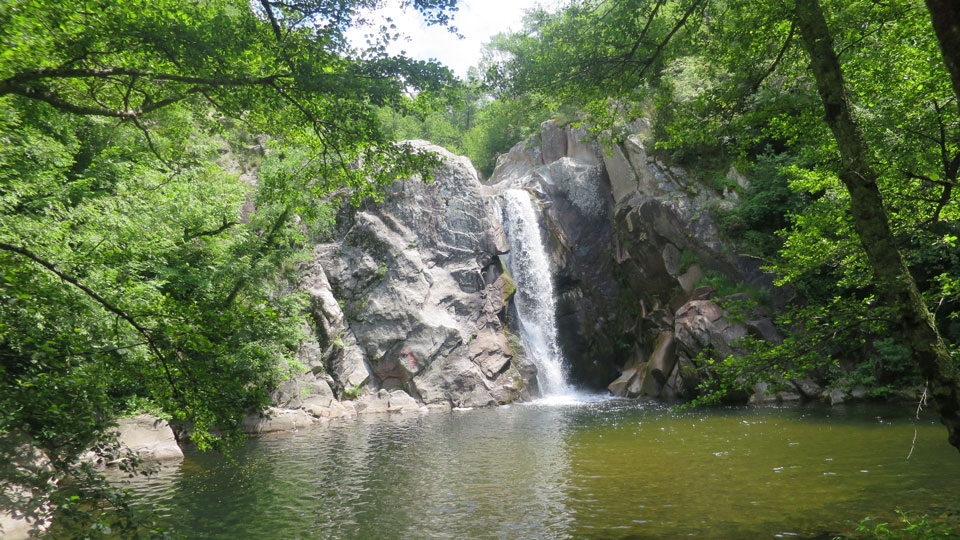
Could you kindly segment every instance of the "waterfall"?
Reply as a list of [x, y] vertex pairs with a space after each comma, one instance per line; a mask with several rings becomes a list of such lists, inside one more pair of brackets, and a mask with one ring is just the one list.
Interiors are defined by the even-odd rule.
[[566, 381], [561, 352], [557, 339], [556, 302], [549, 262], [542, 238], [539, 224], [531, 196], [527, 191], [519, 189], [508, 189], [502, 195], [504, 202], [504, 225], [510, 247], [507, 264], [516, 286], [515, 298], [522, 342], [528, 355], [537, 367], [537, 381], [542, 397], [565, 395], [571, 393]]

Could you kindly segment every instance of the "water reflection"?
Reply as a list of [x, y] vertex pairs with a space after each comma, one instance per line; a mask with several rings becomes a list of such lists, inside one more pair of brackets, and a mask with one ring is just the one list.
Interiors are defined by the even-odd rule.
[[[754, 538], [793, 533], [808, 537], [849, 528], [848, 522], [899, 507], [927, 511], [956, 490], [960, 464], [932, 414], [917, 423], [908, 410], [887, 407], [722, 409], [678, 414], [664, 408], [622, 400], [572, 404], [539, 403], [425, 415], [366, 417], [251, 441], [231, 460], [189, 452], [180, 468], [134, 486], [143, 499], [163, 504], [170, 524], [189, 538], [231, 539], [310, 538], [673, 538], [684, 536], [707, 538]], [[905, 459], [916, 427], [919, 444], [909, 462]]]

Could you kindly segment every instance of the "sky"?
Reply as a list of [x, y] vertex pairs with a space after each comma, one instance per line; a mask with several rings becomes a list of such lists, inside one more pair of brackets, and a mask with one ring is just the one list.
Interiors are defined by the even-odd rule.
[[[464, 37], [460, 39], [443, 27], [429, 27], [424, 24], [417, 13], [411, 9], [406, 12], [400, 11], [398, 0], [389, 0], [388, 7], [377, 12], [392, 18], [400, 31], [408, 35], [410, 40], [401, 39], [390, 46], [389, 52], [396, 54], [406, 50], [407, 56], [421, 60], [435, 59], [449, 67], [460, 77], [465, 77], [469, 67], [475, 65], [480, 58], [482, 44], [498, 33], [521, 29], [524, 11], [540, 5], [550, 8], [556, 4], [556, 0], [462, 0], [452, 23]], [[364, 30], [355, 28], [348, 35], [355, 46], [362, 46], [364, 42]]]

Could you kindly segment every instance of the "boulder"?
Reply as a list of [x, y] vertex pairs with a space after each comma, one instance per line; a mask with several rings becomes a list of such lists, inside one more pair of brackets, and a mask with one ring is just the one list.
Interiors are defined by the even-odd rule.
[[557, 124], [555, 120], [547, 120], [541, 124], [541, 147], [542, 159], [544, 164], [549, 164], [563, 157], [567, 157], [567, 135], [564, 129]]
[[522, 180], [524, 178], [529, 177], [533, 170], [543, 164], [540, 147], [532, 145], [525, 141], [521, 141], [511, 148], [509, 152], [502, 154], [498, 157], [494, 171], [491, 177], [491, 183], [500, 182], [505, 182], [509, 183]]
[[[715, 292], [712, 286], [702, 286], [693, 290], [690, 294], [690, 300], [707, 300], [713, 297]], [[759, 323], [755, 327], [757, 328], [757, 332], [763, 335], [765, 331], [769, 329], [765, 326], [759, 326], [763, 323]], [[772, 328], [772, 323], [770, 323], [770, 328]], [[769, 320], [764, 320], [769, 323]]]
[[844, 391], [840, 387], [835, 387], [823, 391], [820, 397], [825, 402], [831, 405], [836, 405], [844, 403], [846, 396]]
[[731, 166], [726, 174], [726, 178], [735, 181], [741, 189], [746, 190], [750, 188], [750, 183], [748, 179], [743, 174], [738, 171], [736, 167], [731, 165]]
[[376, 393], [365, 394], [355, 401], [356, 410], [357, 414], [387, 413], [390, 409], [389, 394], [388, 390], [381, 390]]
[[261, 414], [249, 415], [241, 422], [241, 429], [248, 434], [262, 434], [297, 430], [314, 424], [317, 420], [310, 414], [303, 410], [294, 410], [271, 407]]
[[623, 370], [618, 378], [608, 385], [608, 389], [614, 396], [623, 397], [627, 397], [627, 388], [630, 382], [636, 375], [639, 369], [637, 365]]
[[587, 127], [583, 126], [579, 127], [568, 126], [565, 131], [567, 136], [567, 147], [566, 156], [585, 164], [594, 165], [600, 165], [603, 159], [603, 153], [599, 145], [594, 140]]
[[649, 372], [660, 384], [667, 384], [667, 379], [671, 374], [676, 364], [675, 343], [673, 332], [665, 331], [658, 336], [654, 349], [649, 361]]
[[695, 357], [704, 349], [710, 346], [719, 358], [724, 358], [736, 352], [730, 343], [747, 335], [747, 329], [744, 325], [730, 321], [726, 318], [724, 310], [712, 300], [694, 300], [686, 303], [675, 314], [675, 336], [678, 354], [690, 360]]
[[388, 407], [388, 412], [415, 412], [421, 410], [421, 405], [413, 398], [408, 394], [402, 390], [394, 390], [387, 393]]
[[[315, 329], [309, 329], [308, 337], [301, 345], [297, 359], [313, 371], [328, 371], [341, 389], [356, 388], [366, 383], [370, 376], [370, 371], [365, 359], [362, 349], [358, 346], [356, 336], [348, 326], [340, 304], [334, 295], [325, 271], [318, 259], [303, 263], [300, 268], [301, 288], [306, 291], [310, 300], [312, 318], [315, 323]], [[318, 249], [318, 256], [323, 251]]]
[[688, 294], [692, 293], [697, 283], [705, 276], [704, 272], [700, 266], [696, 264], [692, 264], [682, 275], [678, 276], [678, 281], [683, 291]]
[[681, 188], [667, 175], [663, 174], [656, 170], [654, 161], [648, 157], [643, 143], [639, 137], [635, 134], [627, 137], [623, 144], [626, 156], [636, 175], [638, 192], [644, 195], [652, 197], [663, 196], [670, 193], [675, 193]]
[[679, 273], [679, 269], [681, 261], [682, 255], [679, 249], [671, 243], [666, 243], [661, 251], [664, 267], [666, 271], [670, 276], [677, 277]]
[[803, 379], [791, 381], [792, 383], [802, 397], [808, 400], [817, 400], [824, 392], [824, 388], [809, 378], [805, 378]]
[[763, 318], [753, 319], [746, 322], [746, 327], [751, 334], [763, 340], [776, 344], [781, 344], [783, 340], [772, 321], [768, 318]]
[[608, 389], [614, 396], [623, 397], [637, 397], [632, 395], [630, 390], [634, 385], [637, 378], [642, 377], [646, 369], [646, 364], [643, 357], [643, 352], [639, 345], [635, 344], [631, 353], [630, 359], [622, 370], [619, 377], [608, 385]]
[[353, 403], [348, 401], [342, 402], [333, 400], [326, 404], [307, 401], [302, 405], [302, 409], [313, 417], [323, 419], [331, 419], [356, 415], [356, 409]]
[[143, 414], [134, 417], [119, 419], [117, 428], [118, 440], [122, 448], [129, 449], [141, 459], [150, 462], [183, 458], [183, 453], [170, 426], [166, 421], [151, 415]]
[[798, 393], [778, 391], [780, 392], [773, 391], [772, 386], [766, 382], [758, 382], [754, 387], [754, 392], [749, 398], [748, 402], [752, 404], [765, 404], [776, 403], [793, 402], [801, 400], [802, 396]]
[[638, 185], [637, 174], [630, 162], [618, 144], [612, 144], [605, 148], [603, 158], [603, 162], [611, 185], [613, 197], [616, 204], [620, 203], [637, 191]]
[[4, 512], [0, 512], [0, 533], [4, 540], [27, 540], [30, 536], [30, 532], [33, 527], [33, 521], [27, 518], [15, 518], [13, 514]]
[[328, 382], [322, 376], [309, 372], [292, 377], [281, 386], [274, 395], [272, 402], [281, 408], [301, 408], [308, 402], [318, 405], [327, 406], [332, 401], [337, 400]]

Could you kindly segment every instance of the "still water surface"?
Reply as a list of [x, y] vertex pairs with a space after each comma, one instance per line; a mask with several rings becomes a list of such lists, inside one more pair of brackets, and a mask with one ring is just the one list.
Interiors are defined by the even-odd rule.
[[[189, 539], [251, 539], [530, 538], [535, 539], [594, 538], [625, 539], [818, 537], [828, 532], [850, 530], [865, 515], [893, 518], [894, 508], [928, 512], [940, 506], [957, 506], [960, 495], [960, 455], [945, 442], [946, 434], [931, 412], [916, 420], [910, 406], [765, 407], [700, 410], [678, 413], [660, 406], [623, 400], [561, 404], [517, 404], [506, 407], [414, 415], [391, 415], [330, 422], [294, 433], [272, 435], [249, 441], [230, 461], [216, 455], [188, 451], [183, 462], [132, 485], [141, 501], [159, 504], [167, 524]], [[911, 459], [906, 459], [916, 432], [917, 440]]]

